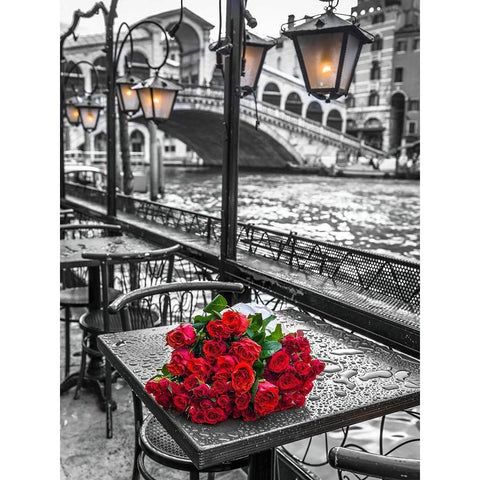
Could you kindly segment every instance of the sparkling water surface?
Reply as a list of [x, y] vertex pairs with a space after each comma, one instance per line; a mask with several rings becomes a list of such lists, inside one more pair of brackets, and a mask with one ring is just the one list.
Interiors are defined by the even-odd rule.
[[[412, 180], [400, 180], [360, 178], [338, 178], [270, 172], [241, 172], [239, 178], [238, 218], [242, 222], [273, 227], [287, 232], [292, 231], [310, 238], [383, 253], [393, 253], [416, 259], [420, 258], [420, 207], [419, 182]], [[173, 207], [183, 208], [202, 213], [220, 216], [221, 202], [221, 173], [220, 169], [166, 167], [166, 195], [160, 202]]]

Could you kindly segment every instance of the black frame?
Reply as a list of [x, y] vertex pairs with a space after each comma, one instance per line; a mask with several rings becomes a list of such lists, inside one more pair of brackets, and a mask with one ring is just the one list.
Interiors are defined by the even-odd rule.
[[[146, 120], [152, 120], [158, 122], [164, 121], [169, 119], [176, 101], [179, 89], [171, 88], [154, 87], [150, 86], [141, 88], [142, 89], [147, 89], [149, 90], [151, 105], [152, 103], [152, 117], [147, 116], [145, 111], [139, 94], [137, 93], [139, 97], [140, 109], [142, 110], [143, 116]], [[153, 97], [153, 89], [172, 91], [174, 91], [174, 97], [170, 111], [167, 117], [161, 118], [155, 116], [155, 111]], [[137, 88], [138, 91], [140, 88]]]
[[[250, 34], [248, 33], [246, 34], [247, 38], [245, 42], [245, 50], [249, 46], [255, 47], [259, 47], [263, 48], [262, 56], [259, 65], [255, 79], [252, 86], [242, 86], [242, 92], [244, 96], [250, 94], [249, 88], [256, 91], [261, 73], [262, 72], [267, 52], [276, 45], [276, 41], [268, 42], [262, 42], [253, 40], [248, 38]], [[247, 91], [243, 90], [247, 87]]]
[[[140, 79], [131, 75], [126, 75], [121, 77], [116, 80], [116, 94], [119, 107], [120, 111], [130, 116], [136, 113], [140, 108], [140, 100], [137, 91], [132, 89], [132, 87], [140, 82]], [[132, 91], [134, 91], [137, 97], [139, 104], [136, 110], [126, 109], [121, 89], [123, 85], [128, 85]]]

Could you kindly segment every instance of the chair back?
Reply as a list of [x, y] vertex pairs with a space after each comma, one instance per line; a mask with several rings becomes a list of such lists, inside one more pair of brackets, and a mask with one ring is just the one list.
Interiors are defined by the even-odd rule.
[[108, 312], [115, 314], [120, 311], [123, 331], [177, 323], [192, 322], [193, 317], [196, 312], [200, 313], [203, 308], [219, 293], [242, 293], [245, 285], [239, 283], [212, 281], [195, 281], [191, 282], [176, 282], [137, 289], [116, 298], [108, 307]]
[[[104, 324], [104, 331], [110, 331], [110, 320], [107, 310], [109, 302], [109, 288], [113, 288], [118, 291], [126, 293], [136, 289], [147, 288], [152, 286], [171, 282], [173, 277], [175, 255], [181, 249], [180, 245], [175, 245], [167, 248], [144, 252], [135, 252], [126, 254], [110, 253], [84, 253], [82, 257], [96, 260], [100, 262], [102, 296], [102, 304]], [[140, 305], [136, 303], [135, 310], [132, 315], [141, 329], [156, 324], [158, 320], [158, 313], [154, 313], [152, 308], [149, 312]]]

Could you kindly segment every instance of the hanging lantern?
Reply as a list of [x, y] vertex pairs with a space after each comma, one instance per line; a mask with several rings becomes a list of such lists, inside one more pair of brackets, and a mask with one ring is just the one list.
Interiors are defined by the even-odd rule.
[[104, 108], [92, 100], [92, 97], [88, 97], [87, 99], [77, 105], [80, 115], [82, 125], [85, 131], [90, 132], [94, 130], [97, 126], [99, 118], [100, 111]]
[[65, 107], [65, 111], [67, 119], [70, 124], [74, 126], [78, 126], [81, 121], [80, 114], [77, 104], [78, 106], [78, 100], [75, 98], [71, 98], [66, 102]]
[[117, 78], [116, 82], [117, 96], [120, 111], [132, 116], [136, 112], [137, 112], [140, 106], [140, 103], [137, 91], [132, 88], [132, 87], [140, 82], [140, 79], [130, 74]]
[[244, 94], [250, 93], [250, 89], [256, 90], [258, 82], [263, 66], [267, 52], [270, 49], [277, 43], [273, 40], [271, 41], [267, 41], [247, 31], [246, 35], [245, 56], [244, 75], [241, 76], [241, 87], [250, 87], [244, 90]]
[[172, 112], [178, 91], [183, 88], [177, 84], [156, 75], [147, 79], [132, 87], [138, 94], [141, 106], [145, 119], [159, 121], [167, 120]]
[[282, 34], [293, 40], [307, 91], [317, 98], [328, 100], [338, 98], [343, 95], [347, 95], [362, 48], [364, 44], [373, 42], [373, 36], [350, 21], [344, 20], [335, 15], [330, 1], [330, 6], [326, 8], [326, 13], [316, 18], [309, 19], [299, 26], [283, 30]]

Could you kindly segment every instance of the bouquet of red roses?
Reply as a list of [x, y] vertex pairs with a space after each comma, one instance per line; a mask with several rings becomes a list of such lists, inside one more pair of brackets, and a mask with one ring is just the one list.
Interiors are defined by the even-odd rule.
[[172, 407], [181, 412], [186, 412], [191, 421], [197, 423], [215, 424], [226, 420], [230, 417], [252, 421], [274, 412], [302, 406], [308, 393], [312, 390], [314, 379], [325, 369], [325, 364], [319, 360], [312, 358], [310, 344], [301, 331], [285, 335], [279, 323], [273, 330], [267, 327], [276, 316], [272, 315], [265, 318], [259, 313], [245, 315], [228, 307], [226, 299], [219, 294], [204, 310], [204, 314], [195, 316], [192, 324], [181, 324], [166, 335], [166, 343], [173, 348], [170, 362], [164, 365], [160, 374], [149, 380], [145, 387], [147, 392], [153, 395], [157, 403], [165, 408]]

